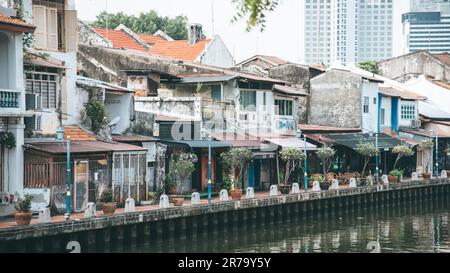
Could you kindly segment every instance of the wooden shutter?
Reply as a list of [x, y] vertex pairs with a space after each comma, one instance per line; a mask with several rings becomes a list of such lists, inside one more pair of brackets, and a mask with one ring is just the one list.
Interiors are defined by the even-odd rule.
[[34, 47], [38, 49], [46, 49], [47, 47], [47, 28], [46, 11], [46, 7], [42, 6], [38, 6], [34, 5], [33, 8], [33, 22], [36, 27], [36, 29], [34, 35]]
[[73, 52], [78, 50], [78, 26], [77, 11], [73, 10], [65, 10], [65, 39], [66, 51], [69, 52]]
[[57, 51], [58, 49], [58, 26], [57, 13], [57, 9], [49, 8], [47, 8], [47, 49]]

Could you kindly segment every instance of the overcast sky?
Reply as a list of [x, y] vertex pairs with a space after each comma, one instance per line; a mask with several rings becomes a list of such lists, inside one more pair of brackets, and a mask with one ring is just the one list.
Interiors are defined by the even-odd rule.
[[[160, 15], [172, 17], [182, 14], [187, 16], [191, 23], [201, 23], [208, 38], [213, 34], [212, 14], [214, 9], [214, 33], [220, 35], [227, 45], [237, 62], [256, 54], [262, 54], [275, 55], [293, 62], [303, 62], [303, 20], [302, 20], [304, 0], [283, 0], [278, 8], [268, 15], [266, 29], [261, 33], [258, 28], [246, 33], [244, 20], [234, 23], [230, 22], [237, 10], [231, 0], [75, 0], [79, 18], [83, 20], [94, 21], [97, 14], [104, 10], [115, 13], [121, 11], [127, 14], [138, 14], [154, 8]], [[395, 29], [400, 30], [401, 11], [406, 10], [406, 0], [395, 0], [393, 4], [399, 4], [393, 21], [397, 22]], [[396, 42], [394, 38], [393, 46], [397, 49]], [[394, 37], [398, 37], [394, 29]]]

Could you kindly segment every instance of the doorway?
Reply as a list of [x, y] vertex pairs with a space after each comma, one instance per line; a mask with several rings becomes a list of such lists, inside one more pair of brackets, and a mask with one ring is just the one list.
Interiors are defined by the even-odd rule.
[[88, 199], [88, 194], [89, 170], [88, 161], [84, 160], [75, 160], [74, 187], [74, 211], [77, 212], [83, 211], [87, 207]]

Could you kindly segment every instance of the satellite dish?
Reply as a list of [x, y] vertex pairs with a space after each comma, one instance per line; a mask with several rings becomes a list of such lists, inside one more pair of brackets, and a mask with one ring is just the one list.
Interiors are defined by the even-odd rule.
[[120, 117], [117, 117], [113, 119], [108, 125], [109, 126], [114, 126], [120, 121]]

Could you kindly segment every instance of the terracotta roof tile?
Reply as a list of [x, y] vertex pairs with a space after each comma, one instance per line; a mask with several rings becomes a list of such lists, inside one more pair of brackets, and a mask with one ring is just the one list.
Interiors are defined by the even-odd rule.
[[67, 140], [69, 136], [71, 141], [95, 141], [98, 139], [93, 134], [86, 131], [82, 129], [78, 126], [74, 125], [75, 126], [64, 126], [64, 138]]
[[158, 35], [140, 34], [138, 34], [141, 39], [145, 42], [151, 45], [152, 44], [154, 44], [158, 42], [167, 41], [165, 39]]
[[35, 26], [20, 19], [7, 16], [0, 15], [0, 24], [4, 24], [21, 28], [23, 32], [33, 32], [35, 28]]
[[100, 28], [94, 28], [94, 30], [112, 43], [115, 48], [126, 49], [135, 50], [140, 51], [147, 52], [147, 50], [135, 40], [124, 32], [125, 31], [119, 30], [112, 30]]
[[441, 61], [447, 64], [448, 65], [450, 65], [450, 53], [446, 52], [443, 53], [435, 54], [432, 55], [437, 58]]
[[148, 51], [152, 54], [160, 56], [165, 57], [186, 61], [195, 61], [199, 56], [203, 52], [210, 40], [201, 40], [194, 45], [190, 45], [187, 40], [178, 40], [174, 41], [164, 41], [158, 42], [152, 46], [152, 48]]

